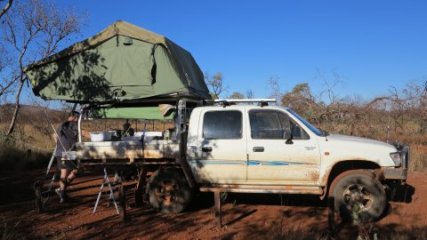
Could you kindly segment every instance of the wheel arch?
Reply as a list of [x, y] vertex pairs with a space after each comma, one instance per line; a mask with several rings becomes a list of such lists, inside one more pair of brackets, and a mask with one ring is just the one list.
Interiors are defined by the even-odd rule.
[[364, 160], [348, 160], [346, 161], [341, 161], [334, 164], [321, 180], [321, 185], [325, 186], [324, 192], [322, 196], [321, 195], [321, 199], [324, 199], [328, 194], [330, 187], [331, 184], [336, 177], [342, 173], [347, 171], [360, 169], [363, 170], [373, 170], [374, 174], [376, 170], [380, 169], [380, 167], [376, 162]]

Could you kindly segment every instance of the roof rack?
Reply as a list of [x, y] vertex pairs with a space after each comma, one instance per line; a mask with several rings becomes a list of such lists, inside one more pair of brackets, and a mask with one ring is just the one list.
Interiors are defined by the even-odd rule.
[[225, 107], [226, 106], [228, 106], [240, 103], [256, 103], [260, 106], [262, 107], [264, 106], [268, 106], [268, 103], [276, 103], [276, 99], [217, 99], [213, 101], [215, 104], [219, 104]]

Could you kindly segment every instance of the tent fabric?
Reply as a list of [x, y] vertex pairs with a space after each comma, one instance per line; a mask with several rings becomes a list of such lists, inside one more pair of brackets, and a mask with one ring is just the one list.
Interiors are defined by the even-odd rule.
[[167, 116], [163, 116], [159, 108], [157, 107], [124, 107], [116, 108], [97, 108], [95, 112], [93, 113], [94, 117], [98, 118], [115, 119], [136, 119], [157, 120], [169, 120], [173, 119], [173, 114]]
[[105, 103], [141, 100], [156, 97], [177, 97], [182, 96], [203, 99], [211, 99], [201, 71], [191, 54], [165, 37], [122, 21], [118, 21], [96, 35], [81, 42], [75, 44], [53, 55], [28, 66], [25, 71], [33, 87], [33, 91], [36, 95], [48, 100], [62, 100], [83, 103]]

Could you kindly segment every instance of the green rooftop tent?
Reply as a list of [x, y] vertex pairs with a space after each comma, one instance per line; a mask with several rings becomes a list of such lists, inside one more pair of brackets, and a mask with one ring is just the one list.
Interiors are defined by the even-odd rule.
[[44, 99], [49, 100], [62, 100], [80, 103], [100, 103], [137, 102], [152, 98], [160, 98], [175, 99], [181, 97], [188, 97], [198, 99], [209, 99], [210, 96], [201, 71], [191, 54], [165, 37], [138, 27], [123, 21], [118, 21], [96, 35], [81, 42], [77, 43], [54, 55], [28, 66], [25, 71], [33, 87], [33, 92]]
[[165, 117], [157, 106], [155, 107], [122, 107], [118, 108], [112, 107], [105, 107], [97, 108], [91, 113], [95, 116], [92, 116], [99, 119], [101, 118], [112, 119], [135, 119], [158, 120], [173, 120], [173, 114], [166, 115]]

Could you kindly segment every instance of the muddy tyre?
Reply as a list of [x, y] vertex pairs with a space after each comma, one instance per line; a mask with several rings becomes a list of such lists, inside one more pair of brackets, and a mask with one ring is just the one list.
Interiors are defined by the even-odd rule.
[[148, 183], [147, 188], [150, 203], [153, 208], [163, 213], [169, 214], [182, 212], [188, 205], [191, 199], [192, 194], [191, 190], [188, 185], [184, 176], [178, 169], [174, 168], [165, 168], [157, 171], [152, 175]]
[[377, 220], [382, 214], [386, 206], [387, 201], [386, 198], [386, 194], [383, 186], [375, 177], [372, 173], [366, 170], [354, 170], [345, 172], [336, 177], [332, 183], [329, 193], [329, 198], [333, 197], [330, 201], [334, 203], [333, 210], [341, 215], [341, 218], [345, 221], [355, 223], [365, 223]]

